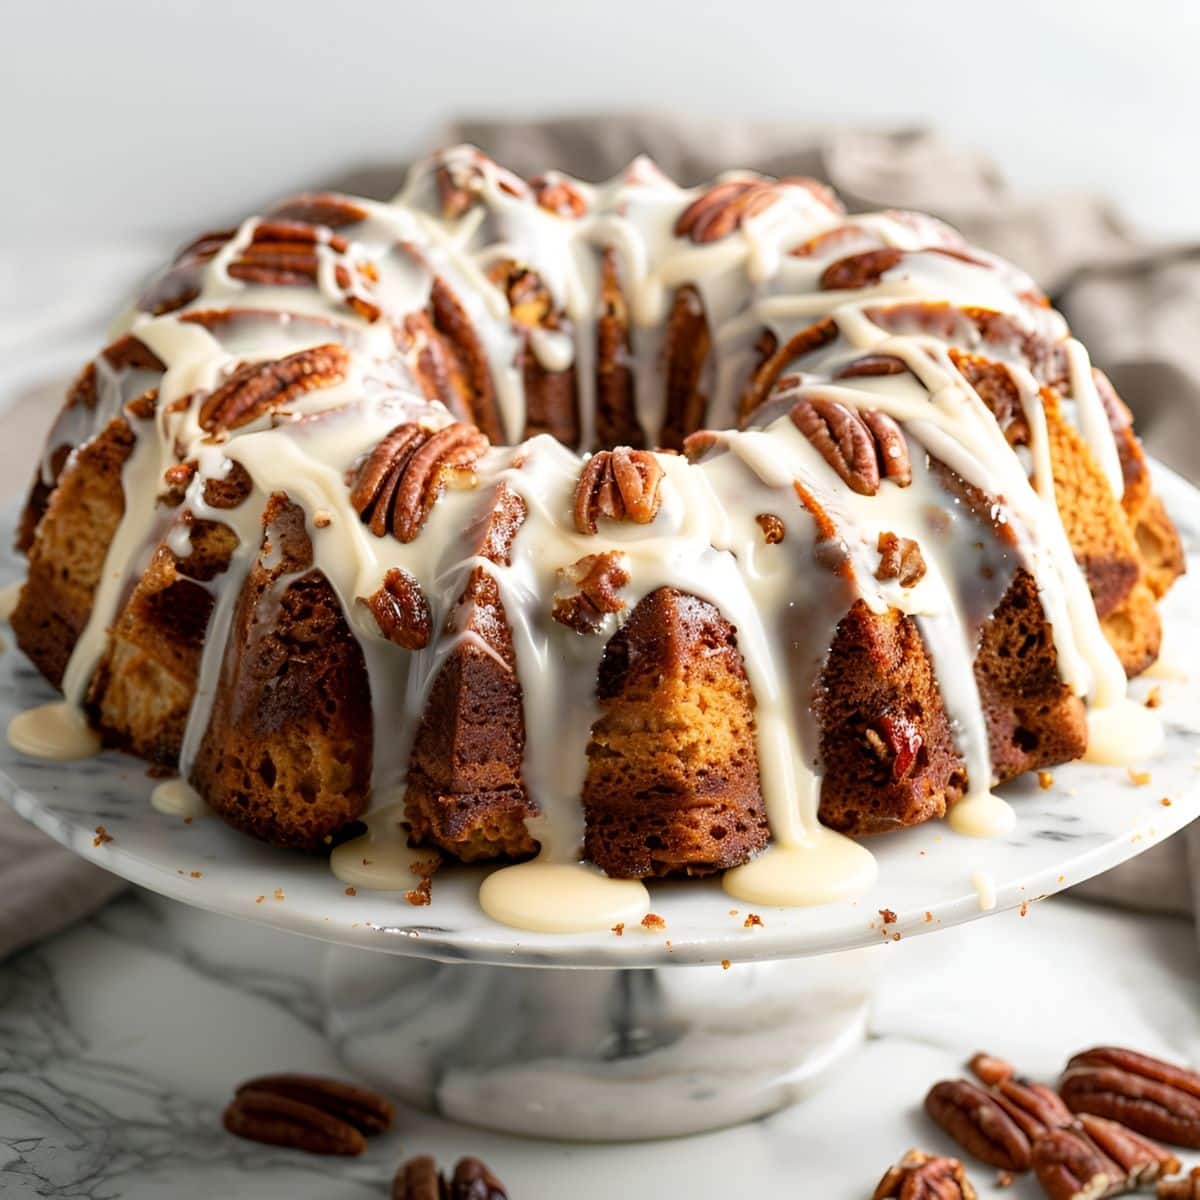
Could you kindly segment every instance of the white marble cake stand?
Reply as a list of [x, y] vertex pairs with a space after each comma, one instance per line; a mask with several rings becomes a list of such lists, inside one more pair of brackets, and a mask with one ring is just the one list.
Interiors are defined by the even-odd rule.
[[[859, 899], [808, 909], [757, 909], [762, 925], [745, 924], [750, 911], [711, 882], [651, 886], [651, 907], [665, 922], [664, 929], [547, 936], [518, 932], [488, 920], [475, 902], [482, 870], [448, 869], [435, 879], [431, 905], [415, 909], [400, 894], [360, 891], [348, 897], [323, 862], [261, 846], [208, 817], [188, 823], [150, 808], [151, 781], [140, 763], [112, 753], [79, 763], [50, 763], [24, 758], [0, 742], [0, 793], [26, 818], [73, 851], [141, 886], [193, 905], [330, 941], [323, 979], [328, 1029], [349, 1065], [411, 1101], [456, 1119], [513, 1132], [568, 1138], [625, 1139], [701, 1131], [772, 1111], [812, 1089], [861, 1038], [883, 946], [891, 939], [925, 933], [1052, 894], [1142, 852], [1200, 815], [1200, 639], [1191, 635], [1200, 602], [1200, 493], [1162, 469], [1157, 482], [1197, 561], [1164, 603], [1167, 638], [1160, 669], [1132, 685], [1135, 697], [1159, 687], [1168, 747], [1139, 786], [1124, 769], [1075, 764], [1056, 769], [1048, 790], [1025, 778], [1003, 789], [1019, 810], [1016, 831], [997, 841], [967, 839], [937, 822], [871, 842], [880, 866], [878, 883]], [[15, 712], [50, 698], [50, 690], [21, 656], [11, 650], [0, 658], [0, 730]], [[11, 558], [0, 562], [0, 583], [19, 569]], [[515, 967], [603, 969], [517, 971]]]

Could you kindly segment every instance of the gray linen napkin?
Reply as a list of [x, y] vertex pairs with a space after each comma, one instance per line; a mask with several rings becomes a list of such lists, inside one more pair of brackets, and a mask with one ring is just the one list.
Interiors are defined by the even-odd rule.
[[[1079, 195], [1023, 200], [1012, 196], [995, 167], [982, 155], [952, 145], [924, 130], [879, 131], [733, 122], [703, 122], [659, 116], [629, 115], [530, 122], [465, 120], [450, 124], [432, 145], [470, 141], [524, 176], [554, 167], [593, 180], [613, 175], [639, 153], [647, 153], [681, 183], [698, 183], [736, 164], [775, 175], [808, 174], [832, 182], [851, 208], [907, 207], [936, 213], [964, 231], [970, 239], [1023, 265], [1049, 292], [1137, 415], [1139, 431], [1154, 454], [1191, 479], [1200, 474], [1200, 364], [1192, 352], [1200, 318], [1200, 245], [1162, 245], [1143, 238], [1101, 198]], [[106, 901], [121, 882], [58, 848], [0, 806], [0, 957], [82, 916]], [[1200, 870], [1200, 833], [1187, 832], [1083, 887], [1087, 895], [1146, 909], [1192, 912], [1191, 880]], [[390, 197], [404, 179], [400, 164], [353, 171], [323, 184], [375, 197]], [[48, 424], [52, 408], [36, 390], [3, 410], [4, 431]], [[25, 478], [31, 458], [27, 436], [0, 441], [0, 481]]]

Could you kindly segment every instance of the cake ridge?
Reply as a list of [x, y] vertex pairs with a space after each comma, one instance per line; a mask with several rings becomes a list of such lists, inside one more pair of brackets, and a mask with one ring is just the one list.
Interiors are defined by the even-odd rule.
[[[471, 571], [494, 579], [511, 636], [524, 711], [524, 782], [536, 812], [526, 824], [545, 856], [573, 863], [584, 841], [583, 779], [600, 712], [595, 682], [610, 641], [645, 598], [661, 589], [708, 604], [731, 626], [752, 697], [756, 774], [773, 841], [783, 847], [818, 842], [823, 788], [814, 706], [829, 649], [857, 603], [868, 647], [896, 619], [916, 623], [901, 643], [928, 660], [955, 743], [929, 775], [933, 810], [968, 806], [993, 786], [995, 716], [980, 697], [978, 655], [984, 628], [1026, 571], [1053, 640], [1056, 673], [1074, 696], [1111, 710], [1158, 642], [1153, 600], [1182, 566], [1177, 542], [1144, 481], [1144, 461], [1119, 400], [1028, 276], [928, 217], [896, 211], [848, 216], [824, 184], [734, 172], [713, 184], [681, 189], [643, 159], [598, 186], [555, 174], [527, 184], [468, 146], [420, 162], [395, 202], [306, 195], [191, 244], [142, 296], [75, 390], [47, 442], [25, 517], [32, 565], [52, 554], [43, 514], [57, 484], [88, 467], [79, 453], [116, 420], [133, 440], [120, 474], [124, 504], [85, 626], [67, 652], [66, 698], [81, 705], [132, 589], [158, 547], [186, 561], [191, 522], [215, 522], [234, 531], [238, 547], [202, 587], [214, 598], [177, 759], [189, 778], [207, 728], [238, 597], [264, 547], [261, 514], [281, 494], [305, 518], [314, 571], [331, 590], [362, 653], [373, 727], [372, 784], [353, 813], [401, 784], [438, 674], [461, 637], [446, 627]], [[619, 429], [653, 467], [658, 505], [644, 523], [602, 517], [591, 532], [573, 520], [587, 454], [601, 429]], [[384, 519], [398, 483], [368, 504], [354, 493], [364, 462], [411, 426], [413, 445], [467, 437], [473, 453], [436, 473], [413, 519]], [[1111, 585], [1104, 604], [1136, 631], [1114, 651], [1088, 585], [1086, 528], [1071, 542], [1061, 512], [1087, 494], [1122, 532], [1090, 575]], [[403, 573], [428, 611], [432, 638], [408, 650], [388, 639], [368, 603], [391, 571]], [[554, 598], [581, 562], [607, 553], [615, 586], [587, 633], [554, 621]], [[486, 522], [503, 487], [519, 496], [527, 511], [505, 561], [474, 552], [470, 532]], [[919, 789], [921, 734], [900, 735], [901, 717], [880, 711], [867, 724], [892, 772]], [[237, 470], [248, 482], [238, 504], [213, 503], [210, 491]], [[883, 546], [920, 561], [920, 571], [884, 567]], [[29, 604], [14, 617], [19, 640], [33, 644]], [[469, 416], [493, 435], [452, 433]]]

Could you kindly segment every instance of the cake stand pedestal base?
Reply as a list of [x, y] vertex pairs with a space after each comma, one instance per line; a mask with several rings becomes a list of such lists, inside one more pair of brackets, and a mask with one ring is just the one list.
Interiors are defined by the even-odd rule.
[[864, 1038], [869, 1004], [878, 973], [878, 947], [778, 962], [620, 970], [531, 968], [439, 963], [339, 947], [327, 950], [322, 983], [327, 1031], [348, 1067], [408, 1103], [457, 1121], [513, 1134], [574, 1140], [619, 1141], [677, 1136], [733, 1125], [785, 1107], [815, 1089]]

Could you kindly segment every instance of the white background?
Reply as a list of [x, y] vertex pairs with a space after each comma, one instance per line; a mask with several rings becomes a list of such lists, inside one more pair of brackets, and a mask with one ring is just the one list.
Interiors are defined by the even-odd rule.
[[558, 0], [423, 3], [322, 0], [208, 0], [201, 4], [143, 0], [10, 0], [0, 8], [0, 248], [23, 249], [48, 234], [69, 244], [101, 236], [188, 231], [243, 212], [268, 196], [373, 162], [394, 162], [429, 146], [442, 119], [461, 114], [529, 115], [656, 108], [681, 113], [885, 125], [934, 124], [994, 156], [1022, 194], [1102, 189], [1114, 195], [1143, 224], [1160, 232], [1195, 233], [1200, 226], [1200, 142], [1196, 80], [1200, 65], [1200, 6], [1190, 0], [1008, 0], [1004, 3], [806, 0], [785, 3]]

